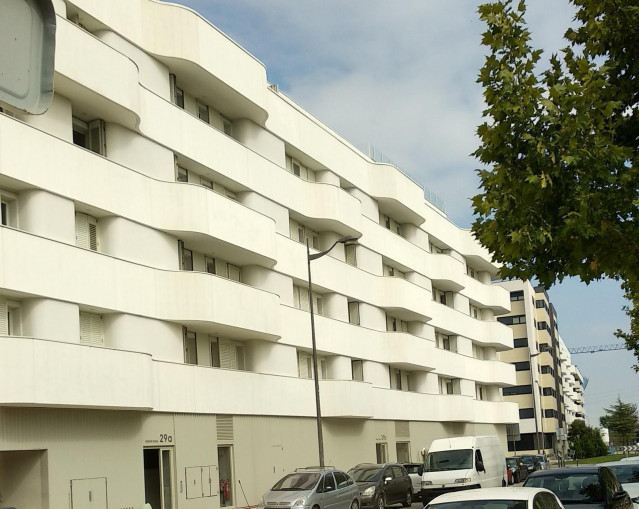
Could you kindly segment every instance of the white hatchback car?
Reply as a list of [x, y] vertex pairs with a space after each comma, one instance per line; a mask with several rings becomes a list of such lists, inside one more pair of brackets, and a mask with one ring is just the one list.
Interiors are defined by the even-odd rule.
[[503, 488], [483, 488], [446, 493], [435, 498], [424, 508], [429, 509], [536, 509], [540, 508], [549, 509], [560, 509], [564, 507], [552, 491], [542, 488], [511, 487]]

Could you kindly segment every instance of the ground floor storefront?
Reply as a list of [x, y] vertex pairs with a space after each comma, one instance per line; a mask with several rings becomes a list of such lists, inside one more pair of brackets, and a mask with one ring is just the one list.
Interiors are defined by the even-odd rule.
[[[0, 413], [0, 507], [32, 508], [111, 509], [136, 509], [148, 502], [153, 509], [240, 507], [255, 505], [263, 493], [284, 474], [300, 466], [318, 465], [317, 431], [315, 419], [292, 417], [168, 414], [147, 412], [44, 408], [1, 408]], [[328, 418], [323, 421], [325, 463], [347, 470], [358, 463], [392, 461], [420, 461], [422, 449], [428, 450], [431, 440], [448, 436], [498, 434], [506, 447], [505, 425], [374, 420], [370, 419]]]

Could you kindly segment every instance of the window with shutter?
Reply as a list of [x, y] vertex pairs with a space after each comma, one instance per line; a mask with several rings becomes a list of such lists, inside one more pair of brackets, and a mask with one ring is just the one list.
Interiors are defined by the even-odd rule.
[[211, 274], [215, 274], [215, 264], [216, 262], [215, 258], [209, 257], [205, 257], [205, 259], [206, 271]]
[[0, 335], [9, 335], [9, 318], [8, 307], [6, 299], [0, 298]]
[[228, 266], [227, 262], [218, 258], [216, 260], [216, 267], [215, 267], [217, 275], [226, 278], [228, 278]]
[[80, 312], [80, 342], [85, 344], [96, 345], [103, 345], [104, 341], [103, 324], [101, 315], [94, 314], [94, 313]]
[[228, 267], [228, 278], [231, 280], [235, 281], [240, 282], [240, 276], [241, 272], [239, 267], [231, 264], [229, 262]]
[[357, 302], [353, 301], [348, 303], [349, 322], [352, 324], [358, 325], [360, 324], [359, 309], [359, 302]]
[[238, 369], [237, 350], [234, 344], [230, 340], [226, 339], [220, 339], [219, 343], [220, 355], [220, 367], [227, 369]]
[[177, 86], [177, 80], [175, 74], [169, 74], [170, 87], [171, 101], [179, 107], [184, 109], [184, 91]]
[[362, 381], [364, 380], [363, 373], [363, 361], [361, 360], [353, 360], [351, 361], [352, 367], [352, 379], [355, 381]]
[[298, 367], [299, 377], [308, 379], [312, 378], [313, 374], [312, 365], [312, 356], [304, 352], [298, 352]]
[[76, 212], [75, 217], [76, 241], [76, 246], [86, 249], [97, 251], [98, 247], [97, 230], [97, 220], [94, 218], [84, 213]]
[[196, 100], [196, 103], [198, 118], [203, 121], [207, 123], [210, 123], [209, 109], [208, 105]]
[[193, 255], [192, 250], [186, 249], [182, 240], [178, 240], [178, 250], [180, 270], [184, 270], [193, 271]]
[[198, 364], [197, 355], [197, 333], [190, 331], [183, 327], [184, 348], [185, 364], [191, 364], [196, 365]]
[[210, 349], [209, 347], [210, 355], [210, 362], [212, 367], [221, 367], [220, 358], [219, 340], [217, 337], [209, 335], [209, 341]]
[[353, 266], [357, 266], [357, 262], [356, 253], [357, 246], [355, 245], [345, 245], [345, 255], [346, 263], [347, 263]]
[[101, 119], [96, 119], [88, 123], [88, 144], [87, 148], [92, 151], [103, 156], [107, 156], [106, 149], [106, 135], [105, 122]]
[[177, 170], [176, 179], [177, 182], [183, 182], [187, 183], [189, 180], [188, 174], [188, 170], [180, 166], [177, 166]]

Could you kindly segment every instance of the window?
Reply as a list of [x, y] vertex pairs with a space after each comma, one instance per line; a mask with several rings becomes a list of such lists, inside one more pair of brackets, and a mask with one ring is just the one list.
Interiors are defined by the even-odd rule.
[[203, 103], [198, 100], [196, 100], [196, 105], [198, 117], [201, 120], [207, 123], [207, 124], [210, 123], [209, 108], [207, 104]]
[[184, 362], [188, 364], [198, 365], [197, 354], [197, 337], [196, 333], [192, 331], [188, 331], [187, 327], [183, 327], [184, 351]]
[[558, 418], [558, 413], [556, 409], [544, 409], [544, 417], [547, 418]]
[[510, 301], [523, 301], [524, 299], [524, 294], [523, 289], [522, 291], [518, 291], [510, 292]]
[[241, 268], [222, 259], [208, 256], [205, 256], [205, 266], [206, 272], [235, 281], [241, 282]]
[[515, 367], [516, 372], [517, 371], [521, 371], [530, 370], [530, 362], [528, 361], [523, 361], [521, 362], [516, 362], [512, 363]]
[[380, 464], [386, 463], [388, 460], [387, 447], [387, 443], [377, 443], [376, 446], [376, 453], [377, 463]]
[[180, 270], [184, 270], [193, 271], [193, 255], [192, 250], [186, 249], [182, 240], [178, 240], [178, 246], [179, 266]]
[[402, 236], [402, 228], [400, 224], [390, 217], [380, 213], [379, 216], [379, 223], [387, 229], [401, 236]]
[[519, 409], [519, 418], [522, 419], [530, 418], [534, 418], [534, 409], [532, 408], [522, 408], [524, 409]]
[[543, 389], [542, 387], [542, 394], [545, 396], [552, 396], [556, 398], [556, 390], [552, 388], [548, 387], [544, 387]]
[[363, 372], [363, 361], [361, 360], [353, 360], [351, 361], [352, 371], [352, 380], [357, 381], [364, 381]]
[[469, 312], [470, 316], [476, 319], [480, 319], [481, 317], [481, 313], [478, 307], [472, 304], [469, 304]]
[[0, 224], [4, 226], [17, 227], [17, 202], [15, 194], [5, 190], [0, 189]]
[[220, 118], [223, 126], [223, 132], [227, 135], [231, 137], [233, 133], [232, 124], [231, 120], [220, 114]]
[[539, 321], [538, 323], [537, 321], [537, 330], [549, 330], [549, 327], [547, 322], [543, 321]]
[[535, 307], [539, 309], [544, 309], [548, 310], [548, 306], [545, 300], [535, 300]]
[[175, 74], [169, 74], [170, 87], [171, 101], [180, 108], [184, 109], [184, 91], [177, 86], [177, 80]]
[[97, 251], [98, 247], [97, 228], [97, 219], [84, 213], [76, 212], [75, 217], [76, 245], [82, 248]]
[[436, 347], [440, 349], [451, 351], [456, 351], [456, 337], [444, 334], [436, 333]]
[[476, 384], [476, 399], [479, 400], [485, 400], [486, 398], [486, 387], [480, 384]]
[[405, 278], [405, 273], [390, 265], [384, 263], [383, 268], [383, 272], [384, 276], [392, 277]]
[[360, 325], [359, 302], [353, 301], [348, 303], [348, 307], [349, 323], [356, 325]]
[[95, 345], [103, 345], [104, 341], [103, 326], [101, 315], [95, 314], [94, 313], [80, 312], [79, 316], [80, 324], [80, 342], [84, 344]]
[[[308, 295], [308, 290], [309, 289], [295, 285], [294, 284], [293, 289], [294, 307], [306, 311], [310, 311]], [[323, 303], [321, 295], [313, 293], [312, 295], [313, 301], [313, 310], [315, 314], [323, 315]]]
[[467, 275], [474, 279], [480, 280], [479, 275], [480, 272], [469, 266], [467, 266]]
[[518, 395], [523, 394], [532, 394], [532, 385], [521, 385], [518, 386], [503, 388], [502, 392], [504, 396]]
[[220, 357], [219, 338], [209, 335], [209, 342], [210, 364], [213, 367], [221, 367], [220, 361]]
[[528, 347], [528, 339], [526, 338], [517, 338], [513, 340], [513, 344], [514, 348]]
[[20, 302], [11, 300], [0, 297], [0, 335], [16, 336], [21, 334], [20, 329]]
[[408, 391], [412, 391], [413, 389], [411, 385], [411, 377], [409, 372], [394, 368], [390, 366], [389, 367], [390, 388], [395, 390]]
[[432, 296], [434, 301], [447, 306], [452, 307], [453, 305], [453, 292], [446, 292], [435, 287], [432, 287]]
[[353, 481], [348, 478], [344, 473], [339, 471], [337, 471], [333, 472], [337, 486], [338, 490], [343, 488], [351, 484], [352, 484]]
[[188, 170], [180, 166], [177, 166], [176, 173], [176, 181], [178, 182], [182, 182], [187, 183], [189, 180], [189, 174]]
[[245, 348], [243, 343], [229, 339], [219, 338], [220, 367], [226, 369], [242, 370], [242, 371], [246, 370], [245, 357]]
[[316, 180], [315, 174], [314, 170], [308, 168], [304, 165], [298, 160], [292, 157], [287, 155], [286, 158], [286, 170], [291, 173], [300, 178], [312, 182]]
[[308, 239], [309, 246], [315, 249], [319, 249], [319, 234], [309, 228], [302, 225], [291, 219], [289, 222], [290, 234], [291, 239], [306, 245]]
[[387, 327], [387, 331], [392, 332], [403, 332], [408, 333], [408, 322], [402, 320], [396, 317], [386, 314]]
[[513, 315], [515, 316], [498, 317], [497, 320], [501, 323], [507, 325], [524, 324], [526, 323], [526, 319], [525, 315]]
[[460, 394], [460, 388], [459, 379], [455, 379], [439, 376], [439, 382], [440, 394]]
[[[298, 351], [298, 367], [299, 377], [308, 379], [313, 378], [313, 359], [311, 354], [303, 351]], [[328, 379], [328, 370], [326, 358], [319, 357], [317, 358], [318, 368], [318, 379]]]
[[357, 266], [357, 259], [356, 255], [357, 245], [353, 244], [347, 244], [344, 246], [345, 252], [345, 262], [353, 266]]
[[73, 134], [73, 143], [101, 155], [106, 156], [106, 139], [105, 122], [101, 119], [96, 119], [89, 122], [85, 122], [75, 117], [72, 118]]
[[225, 196], [230, 199], [237, 201], [237, 196], [235, 192], [225, 187], [218, 183], [204, 177], [200, 177], [200, 181], [201, 185], [210, 189], [218, 194]]
[[541, 373], [544, 374], [549, 374], [554, 376], [554, 370], [551, 366], [547, 365], [543, 365], [542, 367], [541, 365]]
[[486, 356], [484, 347], [477, 345], [479, 344], [473, 343], [473, 356], [477, 359], [481, 360], [485, 359]]

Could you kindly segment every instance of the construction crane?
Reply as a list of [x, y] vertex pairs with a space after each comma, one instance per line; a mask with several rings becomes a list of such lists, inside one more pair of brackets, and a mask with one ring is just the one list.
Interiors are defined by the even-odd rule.
[[594, 353], [604, 351], [627, 350], [626, 343], [623, 344], [618, 344], [600, 345], [581, 347], [572, 348], [568, 348], [569, 353], [573, 354], [588, 353]]

